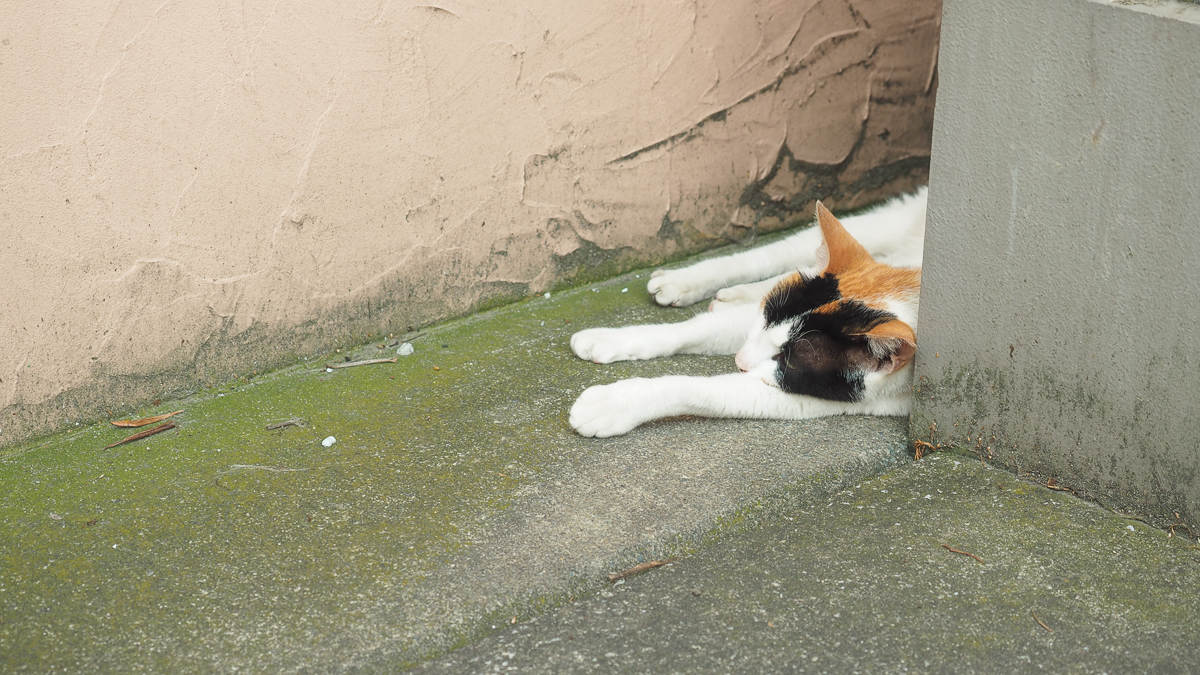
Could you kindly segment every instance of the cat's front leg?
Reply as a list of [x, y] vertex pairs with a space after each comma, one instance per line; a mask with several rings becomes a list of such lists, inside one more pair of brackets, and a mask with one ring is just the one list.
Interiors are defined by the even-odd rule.
[[647, 290], [658, 304], [665, 306], [675, 306], [680, 307], [689, 306], [711, 296], [713, 292], [722, 287], [724, 277], [713, 277], [718, 272], [716, 265], [711, 269], [692, 267], [674, 270], [654, 270], [647, 285]]
[[709, 311], [722, 311], [742, 304], [760, 304], [765, 296], [774, 288], [777, 283], [791, 275], [781, 275], [763, 281], [738, 285], [718, 290], [709, 305]]
[[745, 305], [717, 313], [703, 313], [685, 321], [673, 324], [657, 324], [616, 328], [599, 328], [583, 330], [571, 336], [571, 346], [576, 355], [583, 359], [601, 363], [628, 360], [643, 360], [677, 354], [734, 354], [741, 347], [758, 312], [757, 306]]
[[670, 394], [670, 387], [664, 387], [662, 380], [670, 378], [633, 378], [609, 384], [590, 387], [583, 392], [572, 406], [569, 417], [570, 425], [582, 436], [603, 438], [624, 434], [643, 423], [671, 415], [669, 402], [662, 399], [662, 394]]
[[726, 418], [783, 419], [801, 419], [851, 413], [904, 414], [903, 405], [893, 410], [874, 404], [836, 402], [785, 392], [763, 381], [764, 372], [752, 372], [710, 377], [673, 376], [649, 379], [637, 378], [589, 388], [583, 392], [572, 407], [569, 419], [571, 426], [583, 436], [606, 437], [621, 435], [644, 423], [661, 418], [685, 415]]
[[654, 271], [646, 288], [659, 305], [686, 306], [710, 297], [720, 289], [761, 280], [796, 271], [800, 267], [812, 265], [815, 260], [814, 252], [820, 243], [819, 234], [815, 229], [809, 229], [768, 245], [702, 261], [680, 269]]

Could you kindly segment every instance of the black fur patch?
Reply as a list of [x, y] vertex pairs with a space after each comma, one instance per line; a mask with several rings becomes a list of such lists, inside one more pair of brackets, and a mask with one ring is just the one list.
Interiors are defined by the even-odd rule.
[[831, 274], [826, 274], [816, 277], [801, 274], [799, 283], [778, 285], [766, 298], [763, 309], [766, 325], [770, 327], [800, 316], [817, 308], [841, 298], [837, 278]]
[[782, 390], [791, 393], [807, 395], [828, 400], [851, 402], [861, 400], [864, 389], [864, 375], [880, 368], [885, 361], [872, 354], [866, 339], [859, 335], [894, 317], [891, 313], [870, 308], [857, 301], [843, 301], [832, 311], [806, 314], [797, 321], [776, 358], [778, 365], [778, 382]]

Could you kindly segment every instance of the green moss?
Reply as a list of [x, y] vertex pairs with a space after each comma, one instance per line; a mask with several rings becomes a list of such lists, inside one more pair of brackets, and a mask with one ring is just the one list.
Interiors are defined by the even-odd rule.
[[[180, 641], [216, 626], [238, 625], [238, 615], [318, 617], [276, 628], [276, 639], [300, 644], [336, 627], [328, 621], [350, 620], [363, 598], [387, 597], [420, 580], [471, 545], [473, 534], [505, 511], [519, 489], [535, 483], [545, 468], [577, 452], [578, 440], [565, 418], [581, 384], [620, 377], [638, 367], [627, 363], [602, 368], [576, 359], [567, 346], [570, 333], [620, 314], [622, 322], [685, 316], [689, 311], [653, 307], [645, 291], [644, 271], [600, 286], [533, 298], [409, 335], [417, 352], [394, 363], [325, 371], [324, 363], [394, 356], [399, 337], [336, 352], [286, 370], [219, 386], [192, 397], [133, 412], [136, 418], [182, 409], [173, 419], [178, 428], [126, 445], [104, 448], [134, 432], [99, 423], [9, 448], [0, 460], [0, 603], [0, 647], [30, 664], [62, 663], [62, 654], [77, 647], [56, 637], [81, 630], [107, 636], [110, 618], [149, 625], [177, 622], [182, 602], [196, 606], [185, 613], [195, 625], [179, 628]], [[306, 426], [267, 430], [267, 424], [293, 418], [306, 419]], [[678, 364], [641, 364], [640, 375], [678, 368]], [[338, 439], [330, 448], [321, 446], [327, 435]], [[168, 670], [188, 667], [178, 660]]]

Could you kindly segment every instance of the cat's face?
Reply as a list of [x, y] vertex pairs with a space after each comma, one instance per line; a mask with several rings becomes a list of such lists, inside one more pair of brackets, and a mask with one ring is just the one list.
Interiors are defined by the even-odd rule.
[[765, 298], [759, 316], [736, 360], [740, 369], [758, 374], [764, 381], [787, 392], [830, 400], [850, 402], [863, 400], [882, 385], [883, 381], [908, 366], [915, 351], [915, 326], [920, 278], [920, 270], [902, 269], [876, 263], [865, 250], [822, 205], [818, 204], [818, 219], [824, 242], [818, 252], [818, 273], [796, 273], [780, 282]]

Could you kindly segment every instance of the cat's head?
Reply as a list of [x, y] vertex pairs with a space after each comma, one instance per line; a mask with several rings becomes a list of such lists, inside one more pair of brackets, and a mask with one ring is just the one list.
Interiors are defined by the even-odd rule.
[[[817, 218], [823, 242], [817, 252], [816, 272], [799, 272], [784, 279], [764, 298], [759, 316], [736, 360], [740, 369], [757, 373], [764, 381], [787, 392], [836, 401], [862, 401], [881, 389], [892, 376], [906, 370], [916, 349], [915, 325], [920, 281], [920, 270], [896, 268], [875, 262], [867, 251], [821, 203], [817, 203]], [[898, 384], [907, 387], [907, 377]]]

